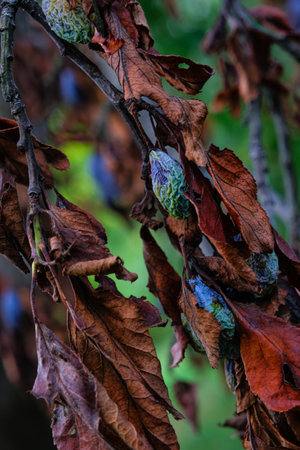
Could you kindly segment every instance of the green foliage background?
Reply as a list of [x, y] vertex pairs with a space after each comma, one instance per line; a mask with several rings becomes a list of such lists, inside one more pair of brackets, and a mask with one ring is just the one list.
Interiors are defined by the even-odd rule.
[[[217, 70], [217, 57], [204, 55], [199, 44], [216, 19], [220, 6], [220, 0], [178, 0], [179, 19], [172, 17], [167, 11], [162, 0], [141, 0], [155, 41], [157, 50], [164, 54], [180, 54], [201, 63], [208, 64], [215, 68], [216, 73], [205, 86], [203, 92], [199, 97], [209, 105], [209, 124], [205, 134], [206, 144], [212, 142], [222, 148], [228, 147], [234, 150], [251, 171], [251, 165], [248, 153], [248, 128], [243, 122], [245, 111], [240, 119], [234, 119], [227, 110], [218, 114], [211, 113], [210, 106], [215, 95], [221, 87], [221, 80]], [[169, 369], [170, 361], [170, 348], [173, 339], [170, 324], [165, 328], [151, 330], [162, 366], [164, 378], [168, 386], [171, 397], [177, 407], [172, 386], [177, 381], [198, 382], [198, 396], [200, 429], [195, 433], [188, 421], [173, 421], [182, 450], [206, 449], [211, 450], [235, 450], [243, 448], [240, 441], [233, 430], [219, 427], [226, 419], [233, 416], [235, 408], [235, 396], [227, 389], [222, 370], [214, 371], [208, 365], [205, 357], [201, 357], [201, 367], [193, 362], [196, 355], [192, 349], [187, 352], [186, 358], [177, 369]], [[71, 162], [71, 170], [67, 173], [61, 173], [57, 175], [60, 191], [71, 201], [93, 213], [106, 229], [108, 237], [108, 245], [112, 253], [120, 256], [129, 270], [138, 273], [139, 279], [133, 284], [116, 280], [119, 288], [124, 295], [146, 296], [148, 300], [159, 306], [146, 287], [147, 283], [147, 276], [142, 254], [142, 245], [139, 236], [139, 225], [131, 221], [130, 225], [104, 205], [101, 194], [91, 179], [88, 166], [88, 156], [92, 154], [93, 147], [89, 144], [71, 142], [63, 147]], [[264, 133], [264, 144], [267, 151], [272, 185], [282, 195], [283, 190], [273, 126], [269, 115], [264, 111], [263, 115]], [[180, 257], [171, 246], [163, 231], [157, 231], [156, 237], [176, 269], [181, 272], [182, 262]], [[299, 178], [300, 174], [300, 163], [297, 153], [300, 142], [300, 135], [294, 126], [292, 132], [292, 140], [294, 164]], [[290, 79], [294, 69], [292, 60], [276, 48], [276, 55], [285, 65], [285, 79]], [[242, 2], [247, 6], [253, 7], [260, 2], [250, 0]], [[283, 223], [278, 222], [278, 230], [285, 236], [285, 228]], [[166, 82], [166, 90], [176, 93]]]

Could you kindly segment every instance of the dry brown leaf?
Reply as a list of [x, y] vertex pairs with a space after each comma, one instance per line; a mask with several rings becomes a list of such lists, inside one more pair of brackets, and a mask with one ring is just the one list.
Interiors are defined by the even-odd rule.
[[248, 422], [250, 426], [248, 438], [251, 444], [251, 448], [266, 449], [290, 449], [299, 450], [300, 447], [285, 437], [281, 431], [280, 423], [274, 420], [272, 412], [269, 412], [263, 403], [256, 401], [254, 405], [251, 406], [247, 412]]
[[292, 284], [300, 290], [300, 261], [294, 251], [290, 248], [288, 244], [279, 234], [274, 228], [273, 230], [276, 246], [276, 253], [278, 257], [279, 261], [279, 268], [285, 273]]
[[11, 261], [21, 270], [26, 273], [29, 271], [28, 267], [25, 263], [26, 259], [29, 263], [31, 253], [27, 237], [25, 231], [23, 217], [19, 206], [17, 193], [14, 178], [4, 169], [0, 169], [0, 253], [4, 254]]
[[198, 428], [198, 406], [197, 399], [198, 385], [194, 383], [190, 383], [179, 381], [174, 384], [174, 389], [177, 400], [182, 407], [185, 413], [187, 418], [191, 423], [195, 432]]
[[[248, 282], [242, 278], [242, 272], [243, 271], [239, 270], [240, 274], [236, 271], [235, 267], [222, 258], [218, 257], [202, 257], [197, 259], [197, 263], [199, 267], [208, 272], [213, 279], [218, 282], [234, 289], [240, 292], [247, 292], [255, 294], [258, 294], [261, 290], [258, 285], [256, 277], [248, 277], [253, 274], [246, 269], [246, 277], [251, 279], [253, 279], [254, 283]], [[245, 265], [246, 268], [246, 262]]]
[[97, 403], [96, 383], [94, 378], [88, 371], [75, 353], [56, 337], [54, 333], [36, 319], [35, 323], [38, 359], [38, 373], [33, 387], [32, 392], [37, 398], [43, 398], [51, 408], [56, 400], [65, 402], [69, 407], [75, 417], [78, 416], [88, 429], [97, 434], [98, 433], [99, 417]]
[[187, 347], [189, 342], [189, 338], [186, 333], [184, 327], [180, 324], [178, 325], [174, 324], [173, 327], [174, 332], [176, 340], [176, 342], [172, 345], [171, 349], [172, 361], [171, 368], [177, 367], [182, 360], [184, 359], [185, 351]]
[[181, 293], [181, 280], [178, 274], [169, 263], [165, 254], [160, 248], [146, 227], [141, 227], [141, 237], [143, 241], [143, 250], [145, 263], [147, 268], [149, 277], [148, 285], [149, 291], [159, 299], [167, 316], [171, 318], [174, 324], [181, 325], [180, 312], [178, 305], [178, 300]]
[[[19, 139], [19, 129], [16, 121], [3, 118], [0, 118], [0, 163], [5, 166], [8, 171], [15, 176], [17, 182], [21, 184], [28, 185], [28, 171], [26, 155], [17, 149], [17, 143]], [[69, 162], [66, 156], [59, 150], [40, 142], [32, 135], [35, 152], [37, 160], [41, 169], [42, 174], [48, 185], [53, 186], [53, 177], [48, 165], [50, 165], [56, 169], [61, 170], [67, 170], [69, 167]]]
[[155, 197], [151, 191], [147, 190], [143, 198], [140, 202], [135, 204], [132, 209], [130, 216], [134, 219], [146, 226], [150, 228], [155, 230], [159, 228], [163, 225], [162, 222], [153, 218], [156, 214], [157, 210], [155, 206]]
[[67, 405], [60, 403], [56, 403], [53, 412], [52, 426], [53, 440], [58, 450], [91, 450], [89, 449], [98, 450], [113, 450], [113, 447], [103, 440], [99, 433], [92, 432], [82, 420], [77, 416], [75, 416], [71, 409]]
[[235, 393], [236, 393], [237, 409], [238, 414], [242, 413], [248, 409], [255, 403], [256, 397], [251, 390], [249, 386], [248, 382], [246, 378], [245, 371], [243, 363], [241, 359], [235, 361], [235, 375], [237, 383]]
[[239, 324], [240, 334], [240, 347], [241, 355], [245, 368], [246, 376], [251, 389], [267, 406], [270, 410], [282, 412], [300, 406], [300, 367], [299, 363], [298, 350], [300, 343], [300, 329], [285, 322], [280, 318], [264, 313], [255, 304], [245, 304], [228, 302]]
[[[67, 200], [56, 191], [57, 199], [56, 206], [49, 203], [49, 210], [44, 210], [43, 213], [49, 222], [50, 217], [52, 228], [48, 233], [49, 242], [53, 242], [53, 237], [60, 241], [66, 255], [61, 262], [63, 269], [63, 274], [78, 275], [98, 275], [102, 273], [115, 273], [117, 278], [133, 282], [137, 279], [137, 275], [128, 271], [123, 265], [122, 259], [111, 254], [106, 246], [107, 240], [106, 234], [102, 225], [91, 215]], [[56, 241], [56, 247], [59, 243]]]
[[257, 201], [257, 189], [255, 181], [252, 176], [244, 166], [238, 157], [229, 148], [222, 151], [212, 144], [207, 154], [208, 158], [208, 164], [207, 168], [213, 179], [214, 186], [222, 198], [232, 217], [240, 231], [243, 238], [249, 247], [251, 251], [258, 253], [265, 253], [272, 252], [274, 247], [274, 241], [269, 220], [265, 212]]
[[[119, 272], [124, 270], [123, 266], [123, 262], [120, 257], [114, 256], [110, 256], [100, 260], [96, 260], [81, 262], [76, 263], [68, 267], [64, 272], [65, 275], [81, 276], [98, 275], [102, 275], [114, 273], [118, 274]], [[135, 274], [128, 272], [128, 276], [127, 279], [132, 282], [136, 280], [138, 276]]]
[[[138, 306], [132, 301], [115, 292], [98, 289], [94, 290], [91, 286], [73, 277], [72, 281], [76, 298], [76, 302], [73, 313], [73, 318], [77, 327], [92, 341], [97, 351], [105, 361], [105, 370], [110, 370], [110, 378], [101, 381], [109, 395], [118, 406], [128, 417], [129, 421], [136, 419], [130, 419], [131, 409], [135, 418], [138, 413], [139, 421], [143, 426], [148, 439], [154, 447], [160, 449], [178, 449], [177, 439], [166, 414], [166, 409], [179, 418], [181, 417], [172, 406], [168, 397], [167, 390], [162, 379], [160, 365], [144, 319], [141, 315]], [[127, 393], [124, 401], [124, 388]]]
[[217, 369], [219, 365], [219, 339], [222, 329], [218, 320], [207, 311], [199, 307], [197, 300], [193, 293], [185, 286], [183, 286], [183, 291], [179, 303], [181, 309], [196, 335], [203, 345], [207, 354], [210, 363], [213, 368]]

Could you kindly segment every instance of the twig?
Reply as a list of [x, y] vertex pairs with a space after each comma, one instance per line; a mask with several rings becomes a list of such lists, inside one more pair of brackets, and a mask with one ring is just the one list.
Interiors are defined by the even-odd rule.
[[15, 83], [12, 70], [13, 52], [13, 43], [15, 24], [15, 18], [17, 11], [20, 6], [20, 0], [7, 0], [2, 2], [0, 22], [1, 47], [0, 64], [0, 77], [3, 96], [5, 101], [10, 103], [11, 113], [18, 123], [20, 136], [17, 145], [18, 149], [26, 154], [28, 169], [29, 182], [28, 193], [32, 205], [36, 204], [40, 194], [39, 177], [40, 169], [35, 156], [33, 143], [31, 135], [32, 125], [28, 118], [25, 107], [21, 99], [18, 88]]
[[58, 47], [61, 54], [69, 59], [77, 65], [80, 69], [86, 73], [89, 77], [100, 89], [107, 97], [121, 115], [131, 130], [138, 145], [139, 145], [141, 152], [143, 161], [148, 162], [149, 147], [141, 134], [138, 126], [135, 120], [126, 107], [123, 93], [118, 90], [101, 72], [98, 66], [91, 61], [73, 45], [59, 38], [50, 28], [45, 18], [43, 11], [37, 2], [32, 0], [20, 0], [21, 7], [39, 23], [49, 35]]
[[253, 164], [254, 178], [256, 179], [259, 197], [262, 206], [267, 212], [271, 222], [273, 221], [273, 198], [269, 184], [267, 163], [266, 158], [265, 151], [262, 145], [262, 127], [260, 114], [261, 100], [260, 94], [256, 99], [252, 100], [249, 105], [248, 119], [249, 123], [249, 148], [251, 159]]
[[286, 220], [288, 224], [290, 235], [290, 241], [293, 247], [297, 249], [298, 244], [300, 237], [300, 221], [298, 209], [297, 182], [293, 168], [291, 156], [290, 141], [290, 137], [283, 109], [282, 100], [280, 96], [271, 90], [267, 90], [267, 96], [273, 118], [275, 130], [277, 137], [278, 147], [285, 190], [285, 198], [288, 209], [288, 216]]

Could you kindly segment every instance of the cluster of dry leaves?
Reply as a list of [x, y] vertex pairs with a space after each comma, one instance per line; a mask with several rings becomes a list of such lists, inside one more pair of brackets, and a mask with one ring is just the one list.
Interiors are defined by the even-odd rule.
[[[211, 68], [178, 56], [164, 56], [157, 52], [142, 9], [136, 0], [97, 0], [106, 25], [106, 35], [96, 29], [93, 41], [98, 51], [116, 72], [133, 117], [137, 122], [139, 107], [148, 110], [157, 140], [154, 146], [166, 150], [167, 145], [178, 151], [187, 186], [186, 195], [194, 207], [189, 218], [182, 220], [171, 218], [158, 204], [151, 190], [147, 189], [143, 200], [134, 206], [131, 216], [142, 223], [141, 236], [144, 247], [144, 256], [149, 275], [149, 289], [161, 302], [165, 312], [172, 321], [176, 342], [172, 348], [173, 367], [181, 362], [190, 339], [181, 320], [185, 317], [197, 338], [202, 343], [212, 367], [219, 368], [221, 325], [211, 313], [200, 307], [188, 281], [198, 276], [221, 296], [233, 313], [238, 329], [240, 355], [232, 362], [238, 415], [229, 425], [241, 430], [245, 448], [300, 448], [299, 421], [300, 392], [299, 331], [300, 262], [288, 245], [270, 225], [268, 217], [257, 201], [257, 189], [254, 179], [234, 153], [228, 149], [221, 150], [212, 144], [207, 151], [200, 138], [207, 113], [206, 105], [202, 101], [171, 96], [164, 91], [161, 80], [163, 76], [173, 87], [190, 95], [197, 95], [213, 73]], [[42, 171], [42, 194], [38, 210], [29, 212], [25, 229], [18, 203], [17, 184], [28, 185], [25, 156], [17, 150], [18, 128], [15, 122], [1, 118], [0, 127], [1, 197], [0, 251], [25, 272], [33, 260], [33, 282], [66, 308], [69, 344], [65, 343], [40, 321], [33, 306], [38, 356], [38, 374], [32, 391], [38, 398], [44, 398], [53, 411], [52, 429], [55, 443], [59, 449], [175, 449], [180, 447], [166, 412], [178, 419], [182, 417], [171, 405], [161, 374], [161, 369], [148, 328], [163, 325], [157, 309], [142, 298], [125, 298], [108, 275], [133, 282], [137, 276], [125, 269], [122, 260], [109, 252], [104, 228], [91, 215], [66, 200], [55, 190], [49, 166], [64, 171], [70, 164], [59, 150], [45, 145], [33, 138], [38, 162]], [[267, 255], [275, 251], [279, 261], [278, 282], [271, 294], [263, 296], [258, 273], [246, 261], [252, 255]], [[185, 264], [182, 276], [177, 274], [156, 242], [151, 231], [164, 226], [173, 245], [182, 255]], [[209, 242], [214, 251], [212, 256], [205, 256], [199, 245], [204, 241]], [[93, 1], [83, 0], [83, 4], [88, 15], [93, 12]], [[94, 274], [98, 287], [94, 288], [87, 279]], [[55, 205], [51, 200], [49, 189], [56, 195]]]

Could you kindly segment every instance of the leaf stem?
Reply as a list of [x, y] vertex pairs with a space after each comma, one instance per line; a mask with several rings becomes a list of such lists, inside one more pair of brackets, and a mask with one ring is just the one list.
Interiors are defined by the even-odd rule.
[[17, 148], [26, 154], [28, 166], [29, 183], [28, 194], [32, 205], [37, 203], [40, 193], [39, 177], [40, 169], [35, 156], [33, 143], [31, 135], [32, 126], [26, 112], [25, 106], [21, 99], [19, 90], [15, 83], [12, 70], [13, 54], [13, 44], [15, 25], [15, 19], [17, 11], [20, 6], [20, 0], [2, 0], [0, 5], [1, 9], [0, 26], [1, 45], [0, 64], [0, 77], [2, 92], [5, 101], [10, 104], [11, 113], [18, 123], [20, 136], [17, 144]]

